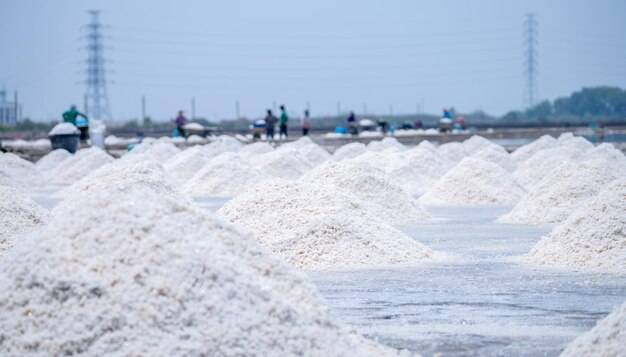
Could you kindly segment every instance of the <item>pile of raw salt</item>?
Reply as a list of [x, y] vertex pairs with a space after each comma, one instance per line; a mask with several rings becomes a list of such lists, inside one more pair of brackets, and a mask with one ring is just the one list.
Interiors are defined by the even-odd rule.
[[91, 147], [89, 148], [80, 150], [72, 156], [62, 161], [47, 173], [50, 180], [59, 183], [72, 183], [79, 180], [104, 165], [113, 161], [115, 159], [98, 147]]
[[450, 162], [451, 165], [454, 165], [459, 162], [468, 155], [462, 143], [458, 142], [452, 142], [440, 145], [437, 149], [437, 152], [441, 157]]
[[553, 148], [558, 146], [558, 141], [550, 135], [544, 135], [530, 143], [522, 146], [516, 149], [510, 156], [512, 160], [519, 164], [525, 161], [531, 157], [536, 153], [541, 150]]
[[397, 139], [390, 137], [386, 137], [379, 141], [371, 141], [367, 146], [368, 151], [380, 152], [388, 149], [393, 148], [403, 151], [407, 149], [407, 147], [399, 142]]
[[507, 205], [516, 203], [525, 193], [523, 189], [512, 177], [510, 173], [496, 164], [473, 157], [469, 157], [464, 159], [447, 173], [427, 192], [420, 199], [421, 204], [438, 205]]
[[246, 145], [238, 152], [239, 156], [246, 160], [250, 160], [252, 157], [274, 151], [274, 149], [271, 145], [266, 142], [259, 142], [261, 141]]
[[284, 144], [279, 149], [295, 149], [310, 162], [313, 166], [317, 166], [321, 164], [330, 159], [331, 155], [323, 148], [317, 144], [308, 136], [304, 136], [297, 140], [296, 141]]
[[38, 186], [44, 183], [44, 177], [35, 165], [28, 161], [23, 159], [16, 155], [11, 153], [0, 153], [0, 185], [8, 186], [23, 189], [28, 189], [34, 186]]
[[243, 144], [236, 139], [231, 136], [225, 135], [221, 135], [218, 137], [213, 139], [211, 143], [205, 146], [205, 151], [210, 158], [215, 157], [225, 152], [237, 152], [243, 148]]
[[259, 246], [252, 237], [214, 217], [210, 212], [144, 188], [133, 187], [119, 191], [114, 188], [84, 197], [81, 210], [68, 212], [74, 219], [57, 221], [20, 240], [0, 263], [0, 355], [42, 355], [302, 355], [337, 356], [349, 355], [368, 356], [391, 355], [396, 353], [365, 339], [333, 321], [307, 278]]
[[354, 158], [366, 152], [367, 148], [365, 144], [357, 142], [347, 144], [343, 145], [336, 150], [332, 155], [332, 159], [336, 161], [340, 161]]
[[20, 191], [14, 188], [0, 185], [0, 225], [0, 258], [12, 247], [15, 239], [24, 234], [32, 231], [40, 227], [50, 219], [49, 213], [44, 209], [39, 206]]
[[313, 164], [296, 148], [282, 148], [263, 154], [254, 156], [249, 159], [250, 163], [257, 169], [265, 175], [275, 177], [292, 180], [296, 180], [303, 174], [313, 168]]
[[522, 200], [508, 213], [499, 218], [498, 222], [505, 223], [545, 224], [562, 222], [578, 207], [587, 199], [593, 196], [609, 183], [625, 174], [626, 167], [617, 167], [602, 159], [596, 159], [564, 164], [554, 170], [535, 185], [534, 189], [524, 196]]
[[594, 194], [587, 200], [579, 202], [577, 209], [562, 223], [557, 226], [546, 236], [525, 256], [525, 260], [534, 264], [563, 267], [579, 270], [579, 269], [623, 272], [626, 268], [626, 179], [622, 178], [610, 184], [598, 194]]
[[498, 145], [490, 145], [483, 149], [478, 151], [474, 154], [471, 155], [471, 157], [491, 162], [496, 164], [500, 166], [509, 172], [513, 172], [517, 166], [516, 162], [512, 160], [508, 152], [502, 147]]
[[145, 138], [141, 143], [137, 145], [128, 153], [124, 156], [132, 156], [141, 154], [145, 157], [160, 163], [163, 163], [182, 151], [171, 142], [163, 140], [151, 141], [147, 141]]
[[227, 152], [209, 161], [186, 182], [183, 187], [183, 191], [188, 194], [194, 196], [231, 197], [235, 196], [244, 190], [262, 182], [270, 178], [263, 174], [235, 153]]
[[[442, 177], [451, 167], [448, 160], [439, 155], [437, 151], [434, 147], [431, 148], [427, 145], [421, 144], [403, 153], [407, 159], [409, 164], [415, 168], [419, 173], [430, 179], [435, 181]], [[426, 140], [421, 143], [427, 142]]]
[[605, 356], [623, 356], [626, 343], [626, 302], [614, 311], [603, 319], [599, 320], [594, 328], [578, 337], [567, 346], [560, 356], [565, 357]]
[[72, 156], [69, 152], [63, 149], [56, 149], [47, 154], [37, 161], [35, 165], [39, 170], [43, 172], [51, 170], [55, 168], [59, 163]]
[[180, 152], [172, 157], [163, 164], [164, 169], [181, 184], [184, 183], [199, 171], [211, 158], [207, 153], [205, 147], [199, 145], [195, 145]]
[[382, 217], [393, 222], [399, 223], [424, 220], [430, 216], [417, 200], [392, 181], [393, 180], [381, 170], [365, 161], [355, 160], [347, 160], [340, 162], [331, 161], [303, 175], [300, 181], [306, 184], [319, 184], [333, 187], [361, 200], [366, 204], [371, 205], [370, 210], [375, 216]]
[[241, 226], [256, 237], [260, 243], [293, 265], [306, 270], [334, 269], [415, 264], [433, 259], [432, 251], [386, 223], [376, 216], [371, 204], [333, 186], [310, 183], [275, 180], [249, 190], [231, 200], [217, 212], [228, 220]]

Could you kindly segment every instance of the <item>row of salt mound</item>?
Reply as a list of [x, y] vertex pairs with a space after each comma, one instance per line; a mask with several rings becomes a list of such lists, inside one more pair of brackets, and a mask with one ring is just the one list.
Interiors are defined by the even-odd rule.
[[340, 161], [355, 158], [364, 153], [367, 152], [367, 147], [364, 143], [357, 142], [347, 144], [343, 145], [336, 150], [335, 151], [332, 156], [332, 160], [336, 161]]
[[579, 203], [577, 209], [562, 223], [557, 226], [546, 236], [525, 256], [525, 260], [535, 264], [570, 268], [575, 269], [598, 270], [624, 272], [626, 268], [626, 179], [621, 178], [610, 184], [598, 194], [593, 194], [590, 199]]
[[61, 220], [25, 237], [8, 253], [0, 265], [0, 354], [5, 355], [221, 355], [225, 356], [250, 355], [381, 356], [397, 353], [365, 339], [332, 320], [313, 287], [306, 277], [278, 259], [257, 244], [254, 239], [216, 218], [209, 212], [146, 188], [135, 187], [121, 192], [111, 189], [84, 197], [80, 210], [70, 212], [73, 220]]
[[227, 152], [209, 161], [186, 182], [183, 186], [183, 192], [193, 196], [226, 197], [233, 197], [240, 193], [247, 188], [251, 187], [264, 181], [269, 178], [239, 156], [237, 153]]
[[610, 182], [620, 177], [626, 173], [625, 167], [617, 167], [603, 159], [594, 159], [565, 164], [561, 165], [546, 176], [508, 213], [500, 217], [497, 221], [504, 223], [545, 224], [562, 222], [578, 207], [587, 199], [595, 195]]
[[79, 180], [104, 165], [115, 160], [111, 156], [101, 149], [97, 147], [89, 147], [91, 148], [82, 149], [78, 151], [72, 156], [62, 161], [52, 169], [47, 172], [47, 175], [50, 180], [57, 183], [72, 183]]
[[395, 148], [390, 148], [380, 152], [368, 151], [349, 161], [360, 162], [382, 169], [393, 182], [399, 186], [406, 192], [414, 196], [418, 196], [424, 193], [434, 184], [434, 180], [427, 177], [420, 172], [420, 168], [411, 163], [415, 158], [414, 156], [408, 157], [409, 150], [400, 152]]
[[16, 155], [11, 153], [0, 153], [0, 185], [8, 186], [21, 189], [28, 189], [34, 186], [38, 186], [44, 184], [44, 176], [34, 164], [28, 161], [23, 159]]
[[63, 199], [52, 212], [56, 215], [60, 212], [81, 208], [79, 203], [83, 197], [88, 196], [100, 191], [112, 188], [125, 189], [136, 186], [149, 188], [160, 194], [165, 194], [173, 196], [180, 197], [180, 188], [167, 173], [163, 170], [162, 166], [149, 160], [145, 160], [138, 162], [118, 160], [111, 163], [104, 165], [80, 180], [65, 188], [56, 195]]
[[514, 151], [511, 155], [511, 159], [520, 165], [522, 163], [531, 157], [536, 153], [541, 150], [553, 148], [559, 145], [557, 140], [553, 137], [549, 135], [544, 135], [528, 144], [521, 146]]
[[38, 160], [35, 165], [39, 170], [43, 172], [48, 171], [53, 169], [60, 163], [73, 155], [64, 149], [57, 149], [50, 152]]
[[624, 356], [626, 341], [626, 302], [607, 316], [596, 323], [595, 327], [579, 336], [567, 346], [559, 357], [577, 357], [600, 356], [615, 357]]
[[258, 141], [244, 146], [238, 153], [244, 160], [249, 161], [252, 157], [274, 151], [275, 149], [269, 143], [265, 142]]
[[373, 214], [370, 205], [351, 194], [332, 186], [315, 183], [275, 180], [247, 191], [225, 204], [217, 213], [230, 221], [240, 225], [247, 231], [253, 233], [260, 243], [293, 265], [306, 270], [334, 269], [414, 264], [432, 259], [433, 255], [432, 251], [389, 225]]
[[166, 161], [163, 165], [164, 169], [179, 183], [183, 184], [187, 181], [199, 171], [211, 158], [204, 147], [200, 145], [197, 145], [186, 149], [178, 153]]
[[397, 185], [381, 170], [367, 162], [356, 160], [349, 160], [340, 162], [331, 161], [303, 175], [300, 181], [307, 184], [318, 184], [336, 187], [350, 195], [359, 199], [371, 206], [369, 211], [378, 217], [383, 217], [394, 223], [400, 223], [423, 220], [430, 217], [419, 202]]
[[516, 203], [525, 193], [522, 187], [511, 177], [510, 173], [496, 164], [473, 157], [469, 157], [464, 159], [447, 173], [426, 193], [419, 200], [422, 204], [437, 205], [507, 205]]
[[557, 139], [556, 146], [550, 148], [538, 150], [535, 154], [520, 164], [513, 175], [517, 181], [530, 191], [534, 190], [535, 186], [546, 176], [563, 164], [575, 162], [580, 160], [586, 157], [588, 152], [594, 148], [592, 144], [584, 138], [572, 136], [570, 132], [562, 135]]
[[20, 236], [38, 228], [50, 220], [50, 216], [48, 212], [18, 190], [14, 188], [0, 185], [0, 197], [3, 197], [0, 201], [0, 259], [12, 247], [15, 239]]

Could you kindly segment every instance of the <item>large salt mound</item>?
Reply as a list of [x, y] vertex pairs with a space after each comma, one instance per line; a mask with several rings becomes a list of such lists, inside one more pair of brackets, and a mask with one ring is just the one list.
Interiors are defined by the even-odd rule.
[[163, 164], [164, 169], [181, 184], [187, 181], [194, 175], [208, 162], [210, 158], [203, 147], [199, 146], [195, 146], [188, 148], [172, 157]]
[[132, 189], [121, 192], [111, 189], [86, 198], [70, 220], [60, 220], [23, 239], [8, 253], [0, 265], [0, 355], [91, 355], [142, 356], [175, 355], [239, 356], [250, 355], [375, 356], [395, 353], [366, 340], [333, 321], [304, 274], [297, 272], [258, 245], [254, 239], [216, 218], [209, 212], [171, 197], [159, 195], [151, 190]]
[[238, 152], [239, 156], [243, 158], [244, 160], [248, 160], [255, 156], [274, 151], [275, 150], [271, 145], [266, 142], [256, 142], [245, 146]]
[[183, 187], [183, 191], [189, 195], [196, 196], [231, 197], [235, 196], [245, 190], [268, 179], [269, 178], [244, 160], [235, 153], [229, 152], [224, 153], [205, 164]]
[[420, 198], [421, 204], [442, 205], [504, 205], [513, 204], [521, 198], [524, 192], [507, 171], [498, 165], [487, 161], [470, 157], [464, 159], [452, 169], [445, 174], [433, 187]]
[[56, 167], [59, 163], [72, 156], [69, 152], [63, 149], [57, 149], [52, 151], [44, 156], [36, 162], [35, 166], [41, 171], [47, 171], [52, 169]]
[[261, 172], [266, 175], [280, 178], [294, 180], [299, 178], [304, 173], [310, 170], [313, 166], [306, 158], [304, 155], [294, 148], [278, 148], [280, 149], [260, 155], [255, 156], [250, 159], [250, 163]]
[[576, 269], [604, 270], [624, 272], [626, 268], [626, 179], [619, 179], [612, 183], [598, 194], [578, 205], [578, 207], [564, 222], [557, 226], [534, 247], [525, 258], [529, 262], [542, 265], [558, 266]]
[[221, 135], [216, 138], [209, 144], [205, 146], [205, 151], [209, 157], [214, 157], [218, 156], [223, 153], [228, 152], [238, 152], [243, 148], [243, 144], [236, 139], [230, 136], [226, 135]]
[[370, 206], [370, 211], [376, 213], [373, 215], [395, 222], [406, 222], [424, 220], [430, 216], [417, 201], [389, 178], [383, 171], [363, 161], [353, 159], [340, 162], [331, 161], [303, 175], [300, 181], [312, 184], [331, 185], [345, 191], [348, 195], [358, 198]]
[[0, 184], [2, 185], [14, 187], [22, 189], [27, 189], [33, 186], [37, 186], [42, 184], [44, 180], [42, 173], [37, 168], [35, 165], [28, 161], [23, 159], [16, 155], [11, 153], [0, 153]]
[[367, 146], [367, 150], [377, 152], [383, 151], [390, 148], [395, 148], [403, 151], [407, 149], [407, 147], [399, 142], [396, 138], [386, 137], [379, 141], [371, 141]]
[[80, 150], [72, 156], [62, 161], [53, 169], [48, 172], [48, 177], [55, 182], [62, 183], [72, 183], [79, 180], [104, 165], [113, 161], [115, 159], [98, 147], [91, 147], [89, 148]]
[[415, 264], [432, 258], [432, 251], [371, 214], [369, 205], [355, 197], [333, 187], [316, 184], [276, 180], [247, 191], [230, 201], [217, 212], [255, 235], [259, 242], [295, 266], [308, 270], [332, 269], [383, 266], [402, 264]]
[[589, 159], [593, 159], [600, 158], [604, 159], [613, 164], [619, 166], [626, 166], [626, 156], [612, 144], [608, 143], [602, 143], [596, 147], [586, 153], [585, 157]]
[[40, 207], [33, 201], [14, 188], [0, 185], [0, 197], [3, 197], [0, 201], [0, 258], [12, 247], [15, 238], [34, 230], [46, 223], [50, 218], [49, 213], [44, 209]]
[[557, 141], [562, 145], [567, 145], [576, 146], [580, 148], [585, 151], [592, 149], [594, 147], [593, 144], [583, 137], [578, 136], [574, 136], [573, 133], [565, 133], [558, 136]]
[[319, 165], [330, 159], [331, 155], [323, 148], [314, 142], [307, 136], [305, 136], [293, 142], [284, 144], [281, 147], [281, 149], [289, 149], [294, 148], [301, 154], [314, 166]]
[[475, 135], [470, 138], [462, 142], [463, 147], [466, 153], [470, 156], [475, 154], [487, 148], [491, 148], [497, 150], [498, 148], [503, 149], [501, 146], [485, 138], [480, 136]]
[[432, 152], [436, 152], [437, 151], [437, 147], [427, 140], [424, 140], [414, 147], [414, 149], [420, 148], [418, 149], [424, 149]]
[[545, 224], [562, 222], [578, 207], [587, 199], [593, 196], [609, 183], [625, 174], [624, 168], [617, 168], [603, 159], [582, 161], [575, 163], [565, 164], [553, 171], [537, 184], [534, 190], [529, 192], [511, 211], [498, 219], [499, 222], [506, 223]]
[[437, 153], [443, 158], [450, 162], [454, 165], [459, 162], [468, 155], [463, 144], [458, 142], [451, 142], [444, 144], [440, 145], [437, 149]]
[[128, 153], [124, 156], [129, 156], [141, 154], [145, 155], [145, 157], [149, 157], [158, 162], [163, 163], [165, 162], [182, 151], [172, 143], [168, 141], [160, 139], [156, 141], [148, 141], [147, 142], [145, 138], [139, 145], [137, 145]]
[[367, 148], [365, 144], [357, 142], [346, 144], [338, 148], [332, 155], [332, 159], [336, 161], [340, 161], [354, 158], [366, 152]]
[[448, 170], [450, 165], [449, 161], [438, 154], [436, 150], [433, 151], [418, 145], [418, 146], [407, 151], [404, 154], [407, 158], [410, 164], [414, 167], [423, 175], [433, 180], [437, 180], [443, 176]]
[[509, 153], [502, 147], [498, 145], [494, 145], [492, 146], [488, 146], [484, 149], [481, 150], [470, 156], [475, 158], [491, 162], [497, 164], [508, 171], [513, 172], [516, 168], [516, 164], [510, 157]]
[[595, 356], [618, 357], [625, 355], [626, 337], [626, 302], [609, 315], [597, 322], [595, 327], [589, 331], [582, 334], [569, 344], [561, 354], [560, 357], [582, 357]]
[[531, 157], [537, 152], [541, 150], [555, 147], [559, 145], [558, 141], [550, 135], [544, 135], [530, 143], [522, 146], [516, 149], [511, 155], [511, 159], [518, 163], [522, 163]]

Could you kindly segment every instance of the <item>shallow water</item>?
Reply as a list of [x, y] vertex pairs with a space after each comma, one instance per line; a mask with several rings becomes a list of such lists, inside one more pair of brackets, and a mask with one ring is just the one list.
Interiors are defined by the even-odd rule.
[[494, 219], [510, 208], [439, 208], [429, 207], [429, 211], [443, 220], [398, 228], [435, 250], [449, 254], [454, 257], [445, 261], [411, 268], [381, 269], [311, 273], [313, 279], [335, 314], [342, 321], [357, 328], [368, 337], [397, 348], [405, 348], [428, 356], [440, 353], [446, 356], [555, 356], [576, 336], [593, 327], [596, 321], [626, 300], [626, 275], [594, 274], [539, 268], [519, 263], [515, 259], [529, 250], [552, 227], [546, 226], [504, 225], [493, 223]]

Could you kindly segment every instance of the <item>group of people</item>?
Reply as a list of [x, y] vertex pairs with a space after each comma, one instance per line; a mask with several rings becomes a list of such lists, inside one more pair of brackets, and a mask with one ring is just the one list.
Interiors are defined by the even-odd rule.
[[[272, 109], [267, 109], [267, 114], [265, 118], [265, 123], [266, 137], [268, 141], [274, 141], [275, 131], [275, 127], [277, 123], [279, 127], [279, 140], [283, 140], [283, 134], [285, 139], [288, 137], [288, 126], [289, 118], [285, 106], [281, 104], [280, 109], [281, 113], [279, 118], [273, 115]], [[310, 115], [308, 110], [305, 110], [301, 120], [302, 135], [306, 136], [311, 128]]]

